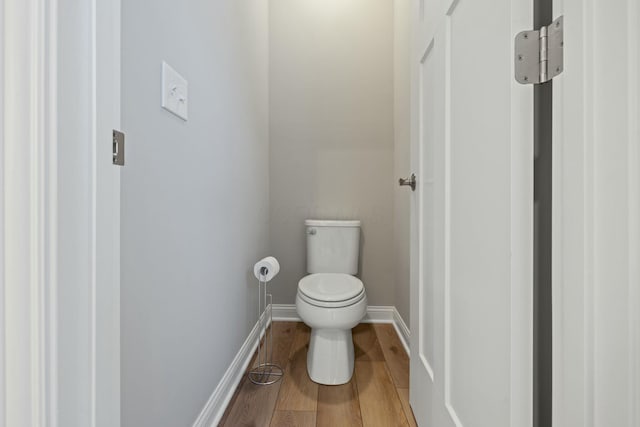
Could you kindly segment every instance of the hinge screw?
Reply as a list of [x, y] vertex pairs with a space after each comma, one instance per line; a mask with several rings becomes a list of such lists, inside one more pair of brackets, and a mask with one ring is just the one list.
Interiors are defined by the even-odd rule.
[[519, 54], [518, 56], [518, 60], [521, 61], [523, 60], [523, 55]]

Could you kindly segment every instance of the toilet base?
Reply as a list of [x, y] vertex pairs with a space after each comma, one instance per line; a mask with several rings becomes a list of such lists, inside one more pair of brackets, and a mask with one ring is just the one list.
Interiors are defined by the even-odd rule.
[[354, 349], [351, 329], [322, 329], [312, 328], [307, 360], [307, 369], [309, 376], [314, 382], [325, 385], [341, 385], [349, 382], [353, 374], [354, 366]]

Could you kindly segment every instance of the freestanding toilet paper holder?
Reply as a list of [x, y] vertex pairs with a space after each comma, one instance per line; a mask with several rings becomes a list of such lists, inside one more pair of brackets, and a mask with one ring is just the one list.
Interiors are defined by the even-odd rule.
[[[267, 276], [269, 270], [265, 267], [261, 267], [258, 279], [258, 305], [259, 327], [257, 350], [257, 362], [256, 366], [252, 368], [248, 375], [251, 382], [258, 385], [267, 385], [274, 384], [282, 378], [283, 374], [283, 369], [278, 365], [273, 363], [273, 327], [272, 304], [272, 294], [267, 294], [266, 289], [267, 281], [261, 278]], [[267, 305], [267, 298], [270, 300]]]

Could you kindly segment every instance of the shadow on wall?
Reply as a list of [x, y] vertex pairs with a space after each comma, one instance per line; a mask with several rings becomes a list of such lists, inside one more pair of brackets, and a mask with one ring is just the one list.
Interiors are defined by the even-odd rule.
[[251, 325], [257, 323], [259, 316], [256, 308], [257, 306], [257, 301], [258, 283], [253, 273], [253, 268], [251, 267], [246, 271], [245, 278], [247, 292], [247, 296], [245, 304], [245, 311], [247, 318], [247, 324]]
[[362, 278], [363, 265], [363, 260], [364, 258], [363, 253], [363, 249], [365, 246], [365, 238], [366, 240], [365, 234], [362, 230], [362, 226], [360, 232], [359, 252], [358, 263], [358, 272], [356, 276], [360, 278]]

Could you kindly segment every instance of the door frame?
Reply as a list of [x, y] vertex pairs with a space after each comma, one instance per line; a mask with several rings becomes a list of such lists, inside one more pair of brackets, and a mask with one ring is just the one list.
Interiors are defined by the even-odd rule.
[[[0, 51], [0, 158], [3, 172], [0, 176], [0, 413], [4, 414], [0, 426], [24, 425], [57, 426], [111, 426], [120, 424], [119, 307], [119, 170], [110, 167], [111, 129], [120, 126], [120, 0], [0, 0], [0, 31], [3, 35]], [[84, 48], [69, 52], [69, 40], [81, 40]], [[65, 85], [80, 75], [79, 84]]]
[[3, 385], [2, 389], [5, 417], [2, 425], [43, 425], [55, 415], [58, 395], [56, 294], [58, 286], [56, 271], [57, 247], [57, 172], [55, 159], [58, 145], [56, 127], [56, 59], [54, 55], [57, 34], [53, 17], [56, 9], [36, 1], [3, 0], [1, 9], [3, 41], [1, 56], [2, 88], [2, 179], [1, 263], [2, 271], [2, 329]]
[[[640, 257], [640, 128], [637, 122], [640, 115], [640, 87], [637, 80], [640, 70], [640, 6], [636, 0], [620, 0], [610, 3], [610, 8], [626, 6], [626, 26], [610, 27], [611, 16], [602, 16], [595, 0], [554, 0], [554, 17], [564, 15], [565, 64], [563, 73], [553, 79], [553, 211], [552, 215], [553, 347], [553, 426], [602, 425], [602, 418], [622, 414], [630, 426], [640, 425], [640, 267], [637, 261]], [[619, 100], [621, 107], [617, 113], [627, 118], [626, 140], [614, 134], [615, 146], [607, 156], [602, 156], [603, 147], [608, 147], [601, 130], [611, 131], [611, 119], [603, 114], [602, 94], [619, 89], [620, 83], [625, 85], [625, 96]], [[603, 330], [623, 349], [619, 364], [626, 364], [626, 387], [604, 388], [602, 380], [611, 374], [603, 368]], [[626, 322], [617, 322], [615, 328], [606, 323], [606, 309], [612, 310], [603, 299], [603, 289], [619, 292], [626, 287], [627, 305], [618, 309]], [[610, 230], [612, 207], [617, 209], [628, 240], [622, 245], [603, 238]], [[603, 283], [601, 271], [611, 271], [612, 259], [626, 261], [627, 269], [608, 283]], [[603, 61], [602, 54], [609, 42], [621, 49], [627, 48], [617, 61]], [[610, 179], [606, 172], [617, 167], [626, 172], [625, 187], [612, 185], [619, 183], [620, 176]], [[608, 204], [600, 199], [605, 192], [615, 193], [617, 204]], [[615, 161], [622, 157], [619, 151], [624, 144], [627, 165]], [[612, 81], [612, 71], [621, 70], [618, 81]], [[608, 420], [607, 425], [624, 425], [618, 421]], [[621, 365], [605, 364], [615, 371]], [[606, 72], [596, 65], [607, 63]], [[614, 256], [602, 256], [607, 250]], [[626, 27], [626, 34], [619, 34]]]

